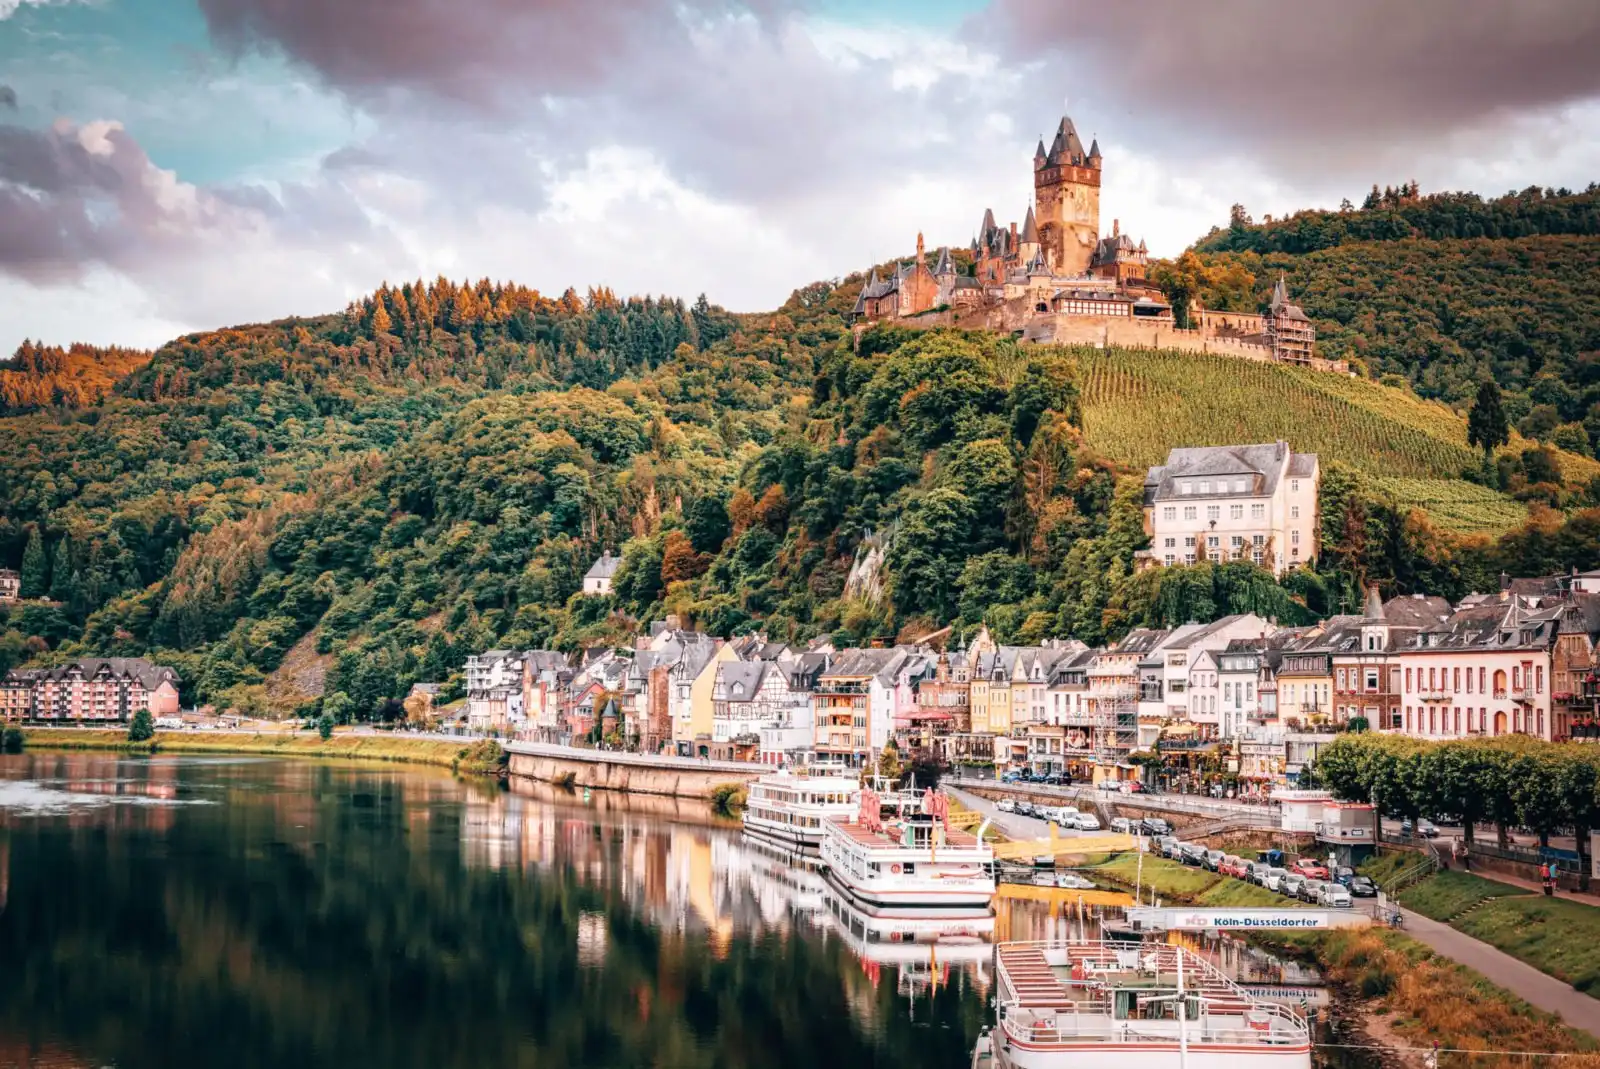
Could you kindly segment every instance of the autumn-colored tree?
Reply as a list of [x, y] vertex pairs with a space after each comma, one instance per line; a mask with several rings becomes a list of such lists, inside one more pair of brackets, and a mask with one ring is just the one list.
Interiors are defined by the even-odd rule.
[[661, 569], [661, 577], [663, 584], [695, 578], [704, 572], [709, 565], [709, 560], [696, 552], [687, 535], [679, 529], [668, 531], [664, 539]]
[[756, 502], [752, 494], [745, 488], [739, 487], [734, 492], [729, 502], [727, 510], [732, 526], [732, 535], [736, 538], [750, 528], [756, 522]]
[[392, 325], [390, 316], [381, 300], [374, 301], [370, 324], [372, 332], [375, 336], [389, 333]]
[[754, 507], [753, 518], [756, 522], [776, 532], [781, 532], [786, 525], [789, 509], [788, 499], [781, 485], [775, 484], [768, 488]]

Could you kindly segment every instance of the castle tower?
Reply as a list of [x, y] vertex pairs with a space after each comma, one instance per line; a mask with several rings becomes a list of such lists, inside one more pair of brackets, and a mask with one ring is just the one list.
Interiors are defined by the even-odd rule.
[[1042, 252], [1047, 262], [1058, 275], [1081, 275], [1088, 273], [1094, 251], [1098, 243], [1099, 201], [1102, 163], [1097, 143], [1086, 151], [1070, 118], [1063, 117], [1049, 151], [1042, 156], [1035, 150], [1035, 206]]

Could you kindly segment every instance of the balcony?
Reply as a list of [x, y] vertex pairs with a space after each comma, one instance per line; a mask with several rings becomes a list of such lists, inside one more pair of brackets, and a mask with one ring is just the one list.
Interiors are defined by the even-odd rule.
[[1158, 683], [1140, 683], [1138, 690], [1138, 697], [1140, 701], [1157, 702], [1164, 700], [1162, 684]]
[[1420, 688], [1415, 692], [1419, 701], [1448, 701], [1451, 696], [1450, 692], [1442, 688], [1427, 687], [1429, 688]]
[[870, 691], [870, 684], [864, 681], [831, 681], [825, 678], [819, 682], [815, 693], [819, 695], [867, 695]]

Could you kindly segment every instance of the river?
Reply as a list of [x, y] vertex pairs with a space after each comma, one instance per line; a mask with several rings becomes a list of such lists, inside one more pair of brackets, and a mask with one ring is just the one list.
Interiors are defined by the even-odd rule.
[[[259, 759], [36, 754], [0, 758], [0, 1066], [51, 1067], [492, 1067], [915, 1067], [966, 1067], [975, 1038], [990, 1016], [990, 937], [1043, 938], [1092, 922], [1058, 903], [1002, 901], [993, 921], [953, 929], [935, 943], [890, 943], [814, 876], [788, 868], [696, 803], [595, 793], [589, 798], [522, 781], [507, 788], [426, 768]], [[1246, 979], [1279, 984], [1294, 969], [1228, 944], [1214, 945]]]

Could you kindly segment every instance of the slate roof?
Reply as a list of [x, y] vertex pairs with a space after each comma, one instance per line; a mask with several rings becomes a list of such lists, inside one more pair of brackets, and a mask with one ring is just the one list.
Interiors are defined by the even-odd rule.
[[[1209, 496], [1235, 496], [1231, 487], [1232, 477], [1244, 476], [1251, 480], [1247, 491], [1254, 496], [1271, 496], [1276, 490], [1282, 470], [1308, 477], [1316, 468], [1316, 454], [1294, 454], [1285, 441], [1272, 443], [1232, 446], [1177, 448], [1170, 451], [1166, 464], [1150, 467], [1145, 482], [1145, 502], [1191, 499], [1208, 496], [1199, 493], [1179, 494], [1177, 482], [1180, 478], [1215, 476], [1230, 476], [1229, 488], [1214, 490]], [[1296, 463], [1296, 456], [1306, 458]]]
[[1450, 603], [1442, 597], [1415, 595], [1407, 597], [1395, 597], [1382, 605], [1383, 620], [1392, 625], [1407, 627], [1426, 627], [1435, 625], [1449, 618], [1453, 612]]
[[1070, 117], [1063, 116], [1047, 156], [1047, 163], [1051, 165], [1073, 162], [1086, 158], [1086, 151]]
[[621, 565], [621, 557], [611, 555], [610, 551], [604, 551], [601, 557], [597, 558], [585, 575], [586, 579], [597, 578], [608, 579], [613, 577]]
[[85, 658], [55, 667], [25, 670], [14, 670], [8, 673], [6, 678], [34, 682], [65, 679], [77, 668], [84, 679], [91, 679], [105, 667], [114, 678], [126, 678], [137, 682], [147, 690], [154, 690], [166, 681], [176, 687], [181, 680], [176, 670], [168, 666], [157, 665], [143, 658]]

